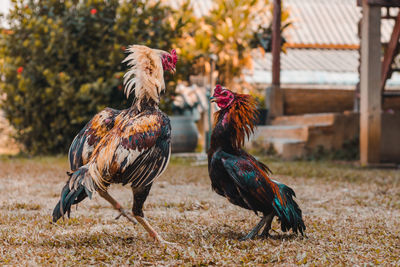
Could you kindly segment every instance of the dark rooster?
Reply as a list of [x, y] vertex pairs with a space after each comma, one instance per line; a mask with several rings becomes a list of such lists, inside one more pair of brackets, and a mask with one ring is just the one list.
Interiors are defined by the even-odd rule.
[[248, 95], [235, 93], [217, 84], [211, 101], [216, 103], [222, 109], [216, 113], [214, 129], [211, 138], [211, 144], [208, 154], [208, 168], [213, 190], [225, 197], [232, 203], [239, 206], [254, 211], [257, 215], [259, 211], [263, 214], [261, 222], [242, 239], [253, 239], [264, 225], [265, 227], [261, 235], [267, 237], [271, 228], [271, 223], [275, 215], [280, 219], [282, 232], [292, 229], [294, 233], [300, 232], [302, 236], [306, 228], [302, 218], [302, 212], [297, 204], [293, 199], [295, 193], [290, 187], [269, 178], [271, 173], [269, 168], [242, 149], [245, 140], [253, 131], [255, 126], [256, 104], [254, 98]]
[[161, 92], [165, 89], [163, 74], [165, 70], [174, 72], [177, 59], [175, 49], [170, 53], [137, 45], [133, 45], [127, 49], [128, 55], [124, 60], [130, 68], [124, 76], [125, 92], [128, 98], [134, 92], [134, 101], [131, 107], [122, 111], [107, 108], [94, 116], [75, 138], [69, 150], [69, 159], [71, 171], [69, 179], [62, 190], [60, 199], [53, 212], [53, 222], [55, 222], [66, 213], [69, 215], [73, 204], [77, 204], [87, 197], [91, 198], [93, 193], [96, 192], [131, 221], [135, 222], [131, 215], [112, 197], [108, 194], [107, 189], [109, 185], [114, 183], [131, 184], [134, 199], [132, 211], [137, 221], [143, 225], [150, 235], [158, 241], [165, 242], [151, 226], [144, 217], [142, 209], [153, 182], [165, 169], [168, 164], [170, 156], [170, 137], [171, 131], [169, 119], [158, 107]]

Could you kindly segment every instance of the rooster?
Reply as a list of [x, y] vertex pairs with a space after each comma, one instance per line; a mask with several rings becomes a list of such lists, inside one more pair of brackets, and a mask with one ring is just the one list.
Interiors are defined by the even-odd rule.
[[163, 76], [164, 71], [175, 72], [177, 57], [175, 50], [170, 53], [134, 44], [127, 49], [128, 55], [123, 61], [129, 68], [124, 77], [124, 91], [127, 97], [134, 93], [134, 101], [130, 108], [123, 110], [118, 110], [107, 108], [94, 116], [73, 140], [69, 150], [69, 159], [71, 171], [69, 179], [62, 190], [60, 199], [53, 211], [53, 222], [57, 222], [66, 213], [70, 216], [71, 206], [80, 202], [87, 197], [91, 198], [93, 193], [97, 192], [125, 217], [136, 224], [132, 217], [107, 191], [108, 185], [116, 183], [131, 184], [133, 195], [133, 214], [136, 219], [156, 241], [165, 242], [144, 217], [142, 208], [151, 188], [153, 181], [162, 174], [168, 164], [171, 150], [170, 143], [171, 134], [170, 119], [158, 107], [161, 92], [166, 89]]
[[245, 139], [254, 131], [256, 118], [256, 101], [249, 95], [235, 93], [217, 84], [211, 102], [216, 102], [220, 110], [216, 112], [214, 128], [212, 132], [210, 147], [208, 154], [208, 168], [213, 190], [220, 195], [225, 197], [232, 203], [246, 209], [264, 214], [259, 222], [242, 240], [254, 238], [264, 226], [261, 236], [268, 237], [273, 217], [277, 216], [281, 223], [281, 228], [284, 232], [291, 229], [295, 233], [300, 232], [303, 236], [303, 232], [306, 228], [302, 218], [302, 211], [293, 199], [295, 193], [290, 187], [269, 178], [271, 172], [269, 168], [242, 149]]

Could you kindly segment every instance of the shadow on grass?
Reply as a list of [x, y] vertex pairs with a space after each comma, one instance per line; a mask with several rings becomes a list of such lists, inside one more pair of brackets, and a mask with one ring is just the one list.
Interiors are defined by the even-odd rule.
[[[212, 228], [214, 229], [210, 229], [209, 233], [214, 237], [218, 238], [227, 239], [244, 242], [249, 240], [243, 240], [243, 237], [247, 235], [242, 233], [244, 232], [235, 231], [234, 229], [226, 229], [225, 227], [225, 231], [221, 232], [221, 228]], [[258, 235], [253, 239], [250, 240], [281, 240], [279, 241], [288, 240], [293, 240], [299, 238], [304, 239], [308, 237], [304, 236], [304, 237], [299, 234], [291, 233], [279, 233], [275, 232], [275, 234], [269, 234], [268, 237], [264, 236]], [[250, 228], [249, 231], [251, 230]]]
[[271, 235], [271, 234], [267, 237], [260, 237], [258, 238], [269, 240], [267, 239], [278, 240], [292, 240], [300, 238], [301, 239], [306, 239], [307, 237], [300, 234], [290, 233], [277, 233], [279, 234], [275, 234]]
[[112, 234], [104, 232], [97, 233], [86, 233], [66, 235], [54, 235], [53, 238], [46, 239], [36, 244], [39, 246], [57, 248], [67, 248], [86, 247], [101, 248], [109, 246], [129, 246], [129, 245], [142, 243], [143, 241], [140, 237], [136, 237], [134, 234], [131, 236], [121, 236], [117, 234], [119, 233]]

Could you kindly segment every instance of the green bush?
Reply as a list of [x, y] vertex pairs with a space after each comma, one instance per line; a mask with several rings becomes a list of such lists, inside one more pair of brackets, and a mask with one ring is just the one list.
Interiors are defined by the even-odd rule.
[[115, 108], [127, 108], [131, 101], [124, 98], [122, 91], [122, 76], [126, 67], [120, 63], [125, 56], [124, 51], [127, 46], [134, 43], [147, 45], [156, 48], [167, 50], [171, 49], [177, 38], [181, 36], [185, 24], [182, 19], [178, 19], [178, 12], [155, 1], [149, 4], [144, 1], [94, 0], [13, 0], [11, 9], [7, 19], [9, 30], [2, 33], [0, 43], [1, 72], [3, 76], [1, 82], [1, 91], [6, 93], [7, 99], [1, 106], [11, 124], [17, 131], [17, 140], [23, 144], [29, 154], [56, 153], [65, 153], [72, 139], [90, 118], [97, 112], [108, 106]]

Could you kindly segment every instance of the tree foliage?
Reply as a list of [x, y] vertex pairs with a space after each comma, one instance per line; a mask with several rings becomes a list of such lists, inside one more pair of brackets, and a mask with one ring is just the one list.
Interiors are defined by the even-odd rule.
[[121, 64], [126, 47], [131, 44], [142, 44], [161, 49], [170, 50], [182, 32], [185, 22], [181, 19], [177, 19], [177, 11], [161, 5], [159, 1], [148, 3], [144, 1], [94, 0], [12, 0], [12, 7], [6, 21], [10, 26], [8, 31], [3, 31], [0, 42], [1, 71], [2, 75], [1, 89], [8, 97], [1, 107], [17, 133], [16, 139], [24, 145], [29, 154], [65, 152], [75, 135], [95, 113], [107, 106], [115, 108], [125, 108], [129, 105], [122, 92], [122, 76], [126, 67]]
[[200, 62], [201, 68], [209, 70], [208, 62], [212, 53], [217, 56], [216, 68], [218, 72], [218, 82], [230, 87], [240, 79], [244, 68], [252, 68], [251, 51], [254, 46], [254, 33], [263, 25], [268, 25], [271, 17], [267, 0], [214, 0], [212, 9], [202, 17], [195, 17], [189, 0], [184, 0], [178, 10], [164, 5], [161, 0], [12, 0], [12, 7], [6, 19], [10, 29], [2, 32], [0, 40], [0, 71], [2, 75], [0, 91], [8, 97], [1, 105], [8, 119], [17, 132], [16, 138], [30, 154], [47, 153], [65, 153], [74, 136], [93, 115], [107, 106], [120, 109], [128, 106], [132, 100], [126, 100], [122, 92], [122, 77], [126, 68], [121, 62], [125, 56], [124, 52], [127, 46], [133, 44], [142, 44], [164, 50], [177, 49], [179, 57], [176, 74], [172, 76], [166, 73], [167, 95], [161, 98], [161, 108], [168, 112], [171, 108], [171, 96], [177, 80], [187, 80], [193, 72], [193, 66]]
[[228, 86], [233, 86], [235, 79], [240, 78], [243, 68], [252, 68], [251, 51], [253, 47], [251, 42], [255, 31], [257, 31], [260, 25], [264, 25], [270, 21], [269, 11], [270, 7], [268, 0], [214, 0], [213, 7], [208, 14], [198, 19], [191, 25], [193, 29], [184, 32], [184, 37], [186, 41], [183, 43], [182, 54], [187, 54], [190, 59], [202, 58], [209, 59], [212, 54], [217, 55], [216, 68], [218, 71], [218, 82]]

